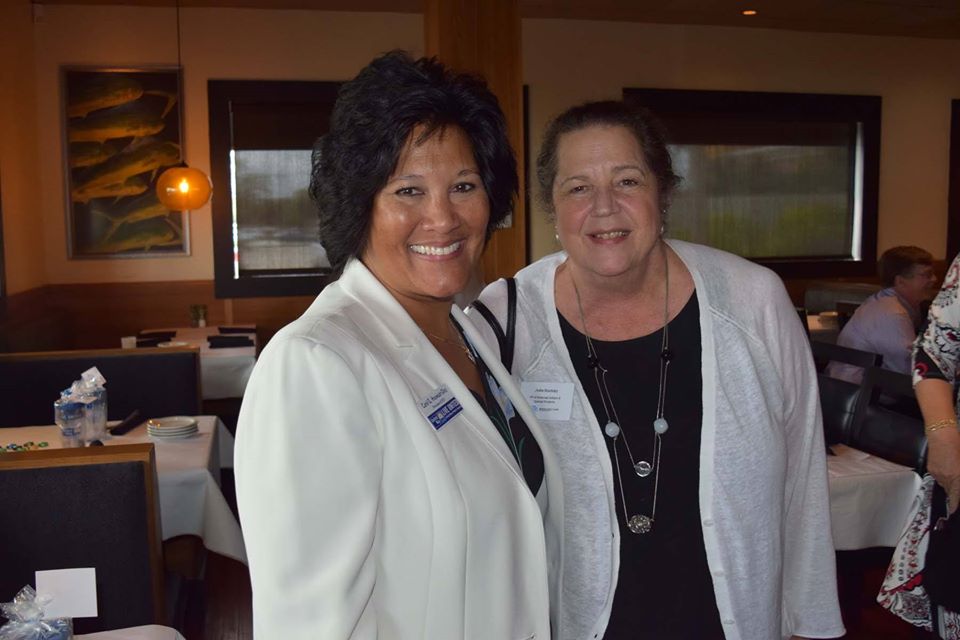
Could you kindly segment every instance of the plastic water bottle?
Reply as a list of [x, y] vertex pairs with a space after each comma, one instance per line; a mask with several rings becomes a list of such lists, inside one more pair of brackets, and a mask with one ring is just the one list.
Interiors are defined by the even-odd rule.
[[84, 441], [88, 443], [97, 440], [103, 439], [106, 435], [107, 409], [107, 391], [102, 387], [97, 387], [83, 397], [85, 422], [83, 437]]
[[55, 423], [59, 426], [61, 437], [61, 444], [63, 448], [83, 447], [83, 434], [85, 421], [84, 406], [81, 402], [59, 399], [54, 402]]

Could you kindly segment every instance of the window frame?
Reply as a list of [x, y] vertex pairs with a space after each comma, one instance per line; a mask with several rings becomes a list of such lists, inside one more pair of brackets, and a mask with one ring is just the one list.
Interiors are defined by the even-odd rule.
[[293, 269], [263, 273], [252, 271], [234, 278], [233, 226], [230, 152], [233, 148], [232, 107], [233, 103], [280, 104], [296, 103], [332, 105], [342, 83], [325, 81], [251, 80], [208, 80], [208, 93], [211, 178], [214, 186], [211, 208], [214, 257], [214, 286], [216, 298], [269, 297], [316, 295], [337, 276], [332, 269], [312, 270]]
[[949, 266], [960, 251], [960, 100], [954, 98], [951, 102], [951, 114], [948, 191], [948, 212], [945, 262]]
[[861, 194], [860, 259], [816, 256], [794, 256], [787, 258], [760, 258], [752, 261], [770, 268], [784, 278], [863, 277], [876, 275], [882, 97], [878, 96], [795, 93], [667, 89], [647, 88], [623, 88], [623, 99], [642, 105], [655, 114], [677, 114], [687, 116], [720, 116], [748, 120], [753, 116], [765, 120], [780, 119], [786, 122], [829, 122], [861, 124], [863, 168]]

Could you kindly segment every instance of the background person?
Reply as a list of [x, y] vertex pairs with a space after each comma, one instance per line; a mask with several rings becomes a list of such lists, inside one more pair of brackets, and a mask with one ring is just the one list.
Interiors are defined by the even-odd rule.
[[[549, 124], [536, 166], [541, 198], [554, 219], [563, 252], [542, 259], [517, 273], [517, 320], [512, 372], [530, 392], [543, 428], [561, 464], [564, 495], [564, 554], [559, 621], [554, 638], [677, 639], [836, 637], [844, 634], [837, 598], [824, 449], [815, 373], [806, 334], [777, 275], [729, 253], [663, 238], [667, 208], [677, 180], [661, 131], [645, 111], [620, 102], [597, 102], [568, 109]], [[506, 282], [491, 284], [479, 298], [505, 326], [508, 313]], [[496, 344], [495, 332], [487, 330], [487, 340]]]
[[[870, 297], [861, 304], [839, 334], [836, 344], [864, 351], [881, 354], [883, 368], [906, 374], [911, 371], [911, 355], [922, 318], [921, 306], [931, 300], [936, 293], [937, 278], [933, 268], [933, 256], [928, 252], [916, 246], [899, 246], [884, 251], [878, 263], [879, 275], [884, 288]], [[863, 369], [856, 366], [832, 361], [827, 368], [827, 375], [858, 384], [862, 381]]]
[[[553, 482], [550, 452], [543, 455], [530, 429], [502, 421], [510, 409], [496, 378], [522, 403], [522, 397], [494, 357], [490, 367], [469, 341], [476, 331], [451, 300], [467, 283], [494, 225], [508, 213], [517, 187], [515, 164], [497, 101], [480, 80], [447, 72], [438, 62], [393, 52], [375, 60], [341, 89], [328, 132], [315, 150], [311, 191], [319, 207], [323, 244], [333, 265], [344, 267], [340, 279], [326, 287], [302, 317], [278, 332], [263, 351], [245, 393], [236, 442], [237, 495], [252, 580], [254, 632], [258, 638], [309, 639], [550, 638], [547, 563], [542, 516], [534, 491], [547, 509], [560, 509], [559, 481]], [[530, 418], [527, 406], [515, 409]]]

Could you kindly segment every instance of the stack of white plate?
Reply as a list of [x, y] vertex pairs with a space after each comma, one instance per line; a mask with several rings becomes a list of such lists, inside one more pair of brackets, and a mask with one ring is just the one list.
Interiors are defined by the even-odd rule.
[[168, 440], [186, 438], [192, 436], [198, 432], [197, 422], [194, 418], [186, 416], [175, 416], [173, 417], [160, 418], [148, 420], [147, 425], [147, 431], [150, 437], [160, 439], [164, 439]]

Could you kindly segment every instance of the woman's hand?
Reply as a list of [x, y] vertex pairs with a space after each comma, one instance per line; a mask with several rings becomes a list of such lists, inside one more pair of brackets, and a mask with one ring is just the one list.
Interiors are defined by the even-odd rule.
[[[960, 432], [956, 426], [948, 426], [928, 434], [928, 470], [946, 491], [948, 495], [950, 514], [956, 510], [960, 501]], [[952, 386], [944, 380], [931, 378], [920, 381], [915, 387], [916, 396], [927, 425], [943, 421], [956, 420]]]
[[960, 502], [960, 432], [955, 428], [948, 428], [937, 431], [928, 435], [928, 470], [945, 489], [948, 497], [948, 510], [950, 514], [956, 511]]

